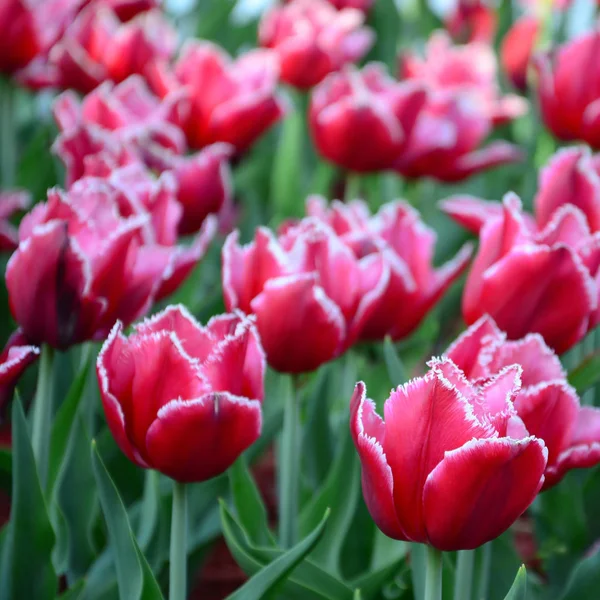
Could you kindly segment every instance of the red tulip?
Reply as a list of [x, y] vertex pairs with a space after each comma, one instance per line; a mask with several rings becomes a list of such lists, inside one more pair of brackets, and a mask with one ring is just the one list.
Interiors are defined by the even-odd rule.
[[400, 74], [402, 78], [420, 81], [441, 95], [456, 96], [468, 95], [478, 104], [489, 119], [495, 124], [507, 122], [527, 113], [527, 102], [522, 98], [513, 94], [502, 95], [497, 80], [497, 60], [493, 49], [488, 43], [474, 42], [464, 45], [453, 45], [448, 35], [442, 31], [433, 33], [427, 44], [424, 59], [407, 51], [402, 57]]
[[216, 143], [189, 157], [175, 157], [168, 172], [173, 174], [177, 184], [177, 198], [183, 209], [183, 214], [179, 224], [179, 234], [186, 235], [197, 232], [205, 221], [209, 214], [220, 214], [229, 209], [232, 201], [232, 189], [231, 174], [228, 164], [228, 160], [234, 149], [226, 143]]
[[106, 6], [97, 7], [94, 3], [82, 11], [66, 29], [63, 35], [49, 51], [47, 61], [23, 74], [23, 82], [33, 88], [56, 87], [64, 89], [74, 89], [84, 93], [90, 92], [104, 81], [120, 82], [133, 74], [148, 75], [154, 68], [154, 63], [170, 60], [176, 49], [176, 35], [160, 11], [150, 11], [137, 16], [127, 23], [122, 23], [114, 12]]
[[363, 293], [371, 298], [369, 309], [355, 317], [354, 328], [361, 340], [377, 340], [389, 335], [394, 339], [402, 339], [416, 329], [423, 319], [452, 284], [465, 270], [472, 252], [471, 244], [465, 245], [456, 256], [437, 270], [432, 267], [436, 237], [435, 232], [424, 224], [416, 210], [403, 202], [392, 202], [381, 207], [377, 214], [371, 216], [367, 206], [358, 200], [348, 204], [335, 201], [328, 210], [323, 199], [315, 196], [307, 201], [307, 214], [328, 223], [335, 231], [343, 242], [353, 250], [363, 273]]
[[162, 97], [183, 87], [190, 103], [190, 109], [180, 116], [180, 124], [187, 136], [190, 147], [199, 148], [218, 142], [226, 142], [235, 147], [238, 152], [244, 151], [251, 145], [283, 115], [285, 110], [283, 100], [277, 95], [276, 86], [279, 74], [277, 59], [271, 50], [253, 50], [243, 55], [234, 62], [217, 46], [207, 42], [188, 42], [183, 49], [172, 73], [159, 68], [152, 79], [153, 87]]
[[445, 27], [456, 41], [461, 43], [479, 41], [487, 43], [492, 43], [494, 39], [497, 27], [497, 17], [495, 9], [485, 0], [458, 0], [454, 10], [446, 20]]
[[522, 216], [520, 200], [515, 195], [506, 195], [503, 215], [489, 220], [481, 229], [479, 250], [467, 279], [463, 299], [463, 314], [467, 323], [473, 323], [486, 313], [490, 314], [510, 339], [518, 339], [530, 332], [540, 333], [548, 345], [560, 353], [565, 351], [580, 340], [598, 321], [598, 272], [600, 264], [600, 237], [591, 233], [584, 214], [576, 206], [567, 205], [560, 208], [542, 231], [535, 231]]
[[543, 484], [548, 452], [543, 441], [527, 432], [511, 401], [520, 390], [520, 367], [515, 365], [491, 379], [480, 390], [471, 386], [460, 369], [448, 358], [430, 360], [431, 371], [397, 388], [384, 403], [385, 421], [375, 413], [375, 404], [367, 398], [365, 385], [358, 382], [351, 403], [351, 431], [361, 461], [363, 494], [368, 508], [377, 526], [388, 536], [396, 539], [425, 543], [445, 551], [473, 549], [499, 536], [528, 508]]
[[10, 337], [0, 356], [0, 418], [4, 415], [5, 410], [8, 403], [12, 397], [14, 389], [18, 380], [25, 369], [39, 357], [40, 353], [39, 348], [31, 345], [20, 330], [16, 330]]
[[540, 174], [537, 193], [534, 202], [537, 225], [542, 228], [548, 224], [557, 209], [567, 204], [573, 205], [580, 209], [584, 214], [590, 229], [594, 232], [600, 231], [600, 155], [593, 156], [587, 147], [581, 147], [563, 148], [551, 158]]
[[569, 469], [594, 466], [600, 462], [600, 409], [593, 407], [581, 407], [579, 399], [574, 389], [568, 385], [565, 373], [558, 358], [538, 334], [529, 334], [518, 341], [507, 341], [504, 333], [499, 330], [492, 318], [486, 315], [465, 331], [447, 351], [447, 356], [454, 361], [472, 383], [480, 385], [515, 363], [522, 367], [522, 388], [514, 399], [514, 407], [529, 433], [545, 441], [548, 451], [548, 458], [543, 489], [547, 489], [557, 483]]
[[527, 90], [527, 78], [530, 62], [540, 30], [540, 21], [535, 17], [529, 15], [525, 15], [517, 20], [512, 26], [506, 34], [502, 42], [500, 53], [502, 67], [508, 78], [512, 83], [514, 87], [522, 91]]
[[542, 116], [545, 124], [558, 139], [565, 140], [582, 140], [594, 148], [600, 149], [600, 65], [596, 59], [600, 50], [600, 30], [596, 29], [560, 46], [552, 56], [548, 54], [539, 54], [534, 59], [539, 81], [537, 88]]
[[411, 83], [399, 84], [389, 77], [378, 64], [368, 64], [361, 72], [351, 67], [330, 75], [314, 89], [309, 110], [309, 124], [314, 142], [319, 152], [327, 159], [347, 169], [360, 172], [376, 171], [391, 168], [396, 159], [410, 141], [419, 114], [425, 102], [425, 92], [419, 84]]
[[356, 9], [366, 13], [370, 9], [374, 2], [374, 0], [326, 0], [331, 4], [339, 10], [343, 9], [348, 8]]
[[91, 3], [107, 6], [111, 8], [121, 21], [125, 22], [130, 20], [141, 13], [149, 11], [155, 8], [159, 8], [162, 0], [92, 0]]
[[428, 177], [447, 182], [459, 181], [479, 172], [499, 165], [522, 160], [523, 155], [518, 147], [503, 141], [495, 141], [482, 148], [478, 148], [493, 128], [486, 106], [469, 94], [456, 94], [450, 95], [437, 92], [430, 94], [427, 102], [420, 112], [409, 139], [395, 161], [394, 170], [408, 178]]
[[215, 317], [204, 328], [181, 306], [171, 306], [154, 317], [139, 324], [128, 338], [123, 335], [121, 322], [117, 324], [104, 344], [97, 361], [97, 373], [107, 422], [120, 448], [132, 462], [141, 467], [155, 469], [180, 482], [204, 481], [222, 473], [260, 436], [262, 421], [261, 404], [264, 393], [264, 355], [252, 321], [242, 316], [226, 315]]
[[181, 93], [174, 93], [161, 100], [152, 93], [140, 77], [133, 76], [117, 86], [107, 82], [86, 96], [80, 104], [73, 92], [65, 92], [58, 97], [54, 105], [54, 116], [62, 132], [56, 140], [54, 149], [67, 166], [67, 187], [86, 173], [86, 159], [91, 155], [102, 153], [105, 158], [110, 158], [117, 167], [141, 160], [150, 167], [161, 171], [167, 169], [173, 161], [173, 156], [183, 154], [186, 148], [185, 137], [176, 124], [185, 105]]
[[274, 7], [263, 16], [259, 29], [259, 40], [261, 45], [275, 50], [279, 58], [281, 69], [281, 80], [300, 89], [308, 89], [319, 83], [329, 73], [339, 70], [344, 64], [355, 62], [363, 57], [373, 43], [373, 34], [369, 29], [362, 27], [364, 20], [364, 14], [358, 10], [349, 8], [337, 11], [325, 0], [294, 0], [287, 5]]
[[104, 337], [118, 318], [128, 324], [147, 312], [154, 300], [164, 297], [179, 285], [204, 253], [215, 229], [214, 221], [209, 222], [190, 249], [149, 243], [147, 237], [152, 217], [138, 205], [139, 213], [126, 218], [119, 214], [119, 191], [102, 179], [87, 178], [77, 183], [69, 193], [50, 189], [47, 203], [37, 205], [23, 220], [19, 228], [19, 247], [8, 263], [6, 276], [11, 312], [29, 340], [37, 344], [46, 343], [61, 350], [80, 342]]
[[0, 192], [0, 251], [11, 251], [16, 249], [18, 245], [18, 236], [16, 228], [10, 223], [9, 218], [18, 211], [25, 210], [31, 204], [31, 197], [28, 192], [19, 190]]
[[0, 73], [12, 74], [16, 71], [24, 67], [32, 61], [40, 51], [42, 43], [38, 30], [33, 9], [27, 0], [1, 0], [0, 5]]

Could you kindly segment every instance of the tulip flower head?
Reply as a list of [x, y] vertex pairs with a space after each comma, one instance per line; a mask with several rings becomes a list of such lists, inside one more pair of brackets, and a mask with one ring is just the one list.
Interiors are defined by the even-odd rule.
[[[35, 344], [46, 343], [60, 350], [87, 340], [104, 338], [117, 319], [129, 324], [148, 311], [153, 301], [166, 296], [180, 285], [204, 253], [215, 232], [216, 222], [209, 221], [192, 246], [186, 248], [157, 243], [160, 231], [153, 227], [153, 215], [144, 206], [141, 191], [133, 198], [127, 196], [116, 186], [102, 179], [84, 178], [68, 192], [55, 189], [48, 191], [48, 202], [37, 205], [22, 221], [19, 228], [19, 246], [8, 263], [6, 277], [11, 312], [28, 339]], [[155, 189], [157, 196], [147, 201], [158, 204], [157, 211], [162, 215], [168, 215], [170, 202], [167, 191], [161, 184]], [[177, 227], [177, 223], [167, 218], [165, 223]], [[148, 182], [143, 183], [149, 193]]]
[[42, 43], [37, 27], [34, 11], [27, 0], [4, 0], [0, 5], [0, 73], [11, 74], [29, 64], [41, 50]]
[[409, 141], [419, 113], [425, 102], [425, 92], [419, 84], [410, 82], [399, 84], [389, 77], [381, 65], [372, 62], [360, 71], [350, 67], [330, 75], [313, 90], [309, 112], [309, 125], [313, 140], [320, 154], [335, 164], [353, 171], [368, 172], [390, 169]]
[[159, 10], [142, 13], [124, 24], [108, 5], [92, 4], [80, 12], [48, 52], [46, 58], [23, 73], [21, 78], [25, 84], [35, 89], [50, 87], [77, 90], [86, 94], [105, 81], [121, 82], [133, 74], [148, 75], [156, 63], [170, 60], [176, 50], [176, 34]]
[[259, 41], [263, 47], [274, 49], [279, 57], [282, 81], [301, 89], [308, 89], [319, 83], [328, 74], [337, 70], [345, 64], [355, 62], [363, 57], [373, 43], [373, 34], [369, 29], [362, 27], [365, 18], [363, 13], [358, 9], [345, 8], [338, 11], [329, 4], [327, 0], [294, 0], [287, 5], [274, 7], [264, 15], [259, 28]]
[[264, 355], [252, 320], [237, 314], [226, 314], [212, 318], [206, 326], [202, 326], [181, 306], [170, 306], [162, 312], [137, 325], [129, 337], [123, 336], [121, 323], [116, 324], [102, 348], [97, 361], [97, 372], [101, 395], [108, 425], [120, 448], [129, 459], [140, 467], [155, 469], [179, 482], [205, 481], [222, 473], [260, 436], [262, 421], [261, 405], [264, 394]]
[[[546, 126], [558, 139], [567, 141], [574, 140], [584, 141], [593, 148], [600, 149], [600, 66], [596, 59], [600, 50], [600, 30], [596, 29], [562, 45], [552, 54], [542, 53], [534, 57], [534, 64], [539, 80], [537, 88], [542, 118]], [[585, 85], [581, 87], [581, 81], [585, 81]]]
[[540, 32], [541, 24], [539, 19], [533, 16], [525, 15], [517, 20], [509, 30], [503, 39], [500, 54], [502, 68], [510, 81], [517, 90], [524, 91], [527, 89], [527, 82], [528, 72], [536, 42]]
[[358, 382], [351, 403], [350, 428], [361, 461], [363, 494], [370, 513], [376, 524], [386, 535], [395, 539], [425, 543], [444, 551], [473, 549], [494, 539], [506, 530], [531, 504], [543, 484], [548, 452], [542, 440], [528, 433], [512, 403], [521, 386], [521, 367], [515, 365], [503, 370], [480, 387], [470, 384], [462, 370], [448, 357], [429, 361], [430, 370], [425, 376], [414, 379], [392, 391], [384, 406], [384, 420], [375, 411], [375, 404], [367, 398], [365, 385]]
[[558, 483], [569, 469], [592, 467], [600, 462], [600, 409], [581, 405], [576, 392], [567, 382], [566, 375], [557, 356], [546, 344], [540, 334], [529, 334], [518, 340], [507, 340], [505, 333], [500, 330], [491, 317], [485, 315], [460, 336], [448, 349], [446, 354], [463, 372], [472, 385], [481, 385], [511, 365], [518, 364], [522, 369], [522, 387], [513, 399], [514, 408], [530, 434], [544, 440], [548, 451], [548, 458], [543, 489], [547, 489]]
[[477, 41], [487, 43], [492, 43], [496, 33], [498, 19], [495, 10], [487, 0], [457, 0], [452, 11], [446, 19], [445, 26], [447, 30], [455, 41], [462, 43]]
[[273, 51], [264, 49], [250, 51], [233, 61], [221, 48], [208, 42], [189, 42], [183, 48], [172, 73], [165, 68], [157, 68], [152, 81], [153, 88], [162, 98], [183, 89], [189, 105], [187, 110], [181, 114], [178, 123], [186, 134], [189, 146], [199, 148], [218, 142], [228, 143], [239, 152], [245, 151], [285, 113], [286, 107], [276, 88], [279, 75], [278, 59]]

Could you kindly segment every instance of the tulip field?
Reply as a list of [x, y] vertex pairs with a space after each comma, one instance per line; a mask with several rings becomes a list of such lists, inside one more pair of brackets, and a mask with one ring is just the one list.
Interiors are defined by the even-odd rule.
[[596, 0], [0, 0], [0, 259], [4, 276], [0, 294], [0, 600], [598, 600], [600, 596], [600, 2]]

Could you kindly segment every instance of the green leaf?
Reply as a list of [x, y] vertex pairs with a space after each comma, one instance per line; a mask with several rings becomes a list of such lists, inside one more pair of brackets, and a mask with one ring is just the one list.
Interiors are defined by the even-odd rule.
[[73, 423], [61, 470], [58, 476], [53, 497], [53, 507], [60, 509], [60, 515], [53, 522], [60, 520], [61, 528], [57, 528], [59, 541], [63, 534], [65, 537], [64, 548], [66, 552], [64, 557], [65, 563], [59, 571], [66, 571], [70, 580], [76, 580], [85, 575], [95, 558], [96, 553], [92, 540], [92, 532], [97, 513], [97, 493], [91, 459], [88, 449], [90, 441], [82, 418], [80, 414]]
[[598, 591], [600, 588], [600, 549], [596, 549], [594, 553], [581, 559], [572, 571], [562, 594], [559, 600], [586, 600], [598, 597]]
[[106, 522], [116, 568], [120, 600], [155, 600], [164, 598], [144, 556], [140, 551], [128, 519], [127, 512], [116, 488], [98, 453], [95, 442], [92, 442], [92, 463], [98, 489], [100, 501]]
[[408, 379], [404, 366], [397, 352], [393, 342], [389, 336], [386, 336], [383, 345], [384, 359], [390, 380], [393, 386], [397, 386], [405, 383]]
[[139, 517], [137, 531], [137, 537], [140, 548], [144, 551], [146, 551], [151, 541], [156, 528], [159, 514], [160, 494], [159, 484], [160, 482], [160, 474], [156, 471], [150, 469], [145, 472], [145, 483], [144, 490]]
[[273, 166], [271, 185], [271, 204], [276, 215], [283, 218], [303, 216], [304, 211], [304, 199], [302, 182], [303, 152], [303, 145], [306, 134], [306, 124], [300, 101], [298, 100], [295, 107], [286, 116], [282, 124]]
[[526, 569], [523, 564], [519, 569], [517, 573], [516, 577], [512, 586], [505, 598], [505, 600], [527, 600], [527, 576]]
[[298, 565], [315, 547], [323, 535], [330, 513], [329, 508], [324, 514], [320, 523], [311, 534], [291, 549], [262, 569], [245, 584], [230, 596], [228, 600], [261, 600], [281, 582], [285, 580]]
[[587, 389], [600, 382], [600, 352], [596, 352], [586, 357], [577, 367], [576, 367], [568, 373], [568, 381], [576, 390], [580, 395], [587, 390]]
[[85, 588], [86, 584], [85, 580], [80, 580], [75, 584], [58, 596], [57, 596], [56, 600], [80, 600]]
[[242, 455], [228, 471], [229, 479], [234, 503], [239, 520], [246, 531], [251, 542], [258, 545], [274, 545], [274, 539], [268, 527], [267, 512], [259, 491], [246, 465], [245, 459]]
[[328, 477], [321, 489], [301, 514], [300, 521], [300, 535], [304, 537], [318, 522], [318, 514], [322, 515], [324, 510], [328, 507], [333, 507], [332, 516], [323, 540], [311, 557], [316, 562], [325, 569], [337, 576], [341, 576], [340, 563], [342, 548], [346, 535], [351, 525], [360, 493], [360, 468], [358, 459], [350, 433], [349, 426], [345, 423], [342, 427], [344, 434], [338, 456], [332, 466]]
[[15, 397], [12, 406], [12, 421], [13, 473], [11, 518], [7, 527], [0, 567], [0, 600], [30, 599], [41, 600], [54, 600], [57, 588], [57, 577], [52, 565], [51, 556], [55, 540], [37, 470], [24, 413], [19, 398]]
[[[296, 568], [284, 584], [282, 590], [282, 596], [289, 600], [303, 600], [308, 597], [325, 600], [352, 600], [352, 590], [341, 581], [327, 573], [308, 559], [304, 559]], [[266, 565], [280, 558], [286, 552], [280, 549], [256, 547], [251, 544], [245, 531], [236, 521], [223, 502], [221, 502], [221, 518], [223, 534], [229, 549], [240, 567], [251, 577]]]
[[49, 497], [51, 497], [69, 443], [70, 435], [80, 402], [84, 392], [90, 368], [90, 362], [88, 359], [73, 381], [66, 398], [55, 416], [50, 435], [50, 446], [48, 464], [47, 491]]
[[385, 63], [393, 73], [397, 67], [398, 41], [400, 38], [400, 20], [397, 8], [394, 0], [377, 0], [370, 11], [369, 22], [377, 33], [376, 39], [372, 49], [368, 56], [368, 60], [376, 60]]

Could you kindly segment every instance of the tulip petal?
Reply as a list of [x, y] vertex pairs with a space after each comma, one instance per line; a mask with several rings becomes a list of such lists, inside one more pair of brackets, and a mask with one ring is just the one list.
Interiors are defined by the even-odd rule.
[[[560, 353], [566, 350], [582, 338], [587, 329], [589, 316], [597, 302], [597, 292], [595, 285], [578, 257], [568, 247], [560, 245], [550, 248], [543, 246], [524, 245], [514, 249], [484, 273], [480, 298], [480, 310], [488, 312], [511, 339], [519, 339], [531, 331], [541, 333], [548, 345]], [[532, 287], [531, 282], [537, 283]]]
[[372, 401], [366, 398], [366, 386], [360, 381], [355, 388], [350, 406], [350, 427], [354, 442], [361, 461], [362, 485], [364, 498], [370, 513], [379, 528], [388, 536], [395, 539], [410, 541], [398, 520], [394, 504], [393, 491], [394, 482], [392, 472], [387, 462], [382, 446], [385, 434], [385, 427], [383, 422], [376, 412]]
[[436, 177], [442, 181], [452, 182], [461, 180], [469, 177], [475, 173], [495, 167], [500, 165], [523, 161], [524, 155], [520, 148], [512, 144], [502, 141], [497, 141], [489, 144], [483, 148], [463, 155], [455, 162], [453, 168], [447, 171], [436, 175]]
[[469, 231], [475, 234], [479, 233], [485, 223], [495, 217], [501, 216], [503, 212], [503, 208], [500, 203], [493, 201], [485, 200], [469, 195], [455, 195], [439, 203], [439, 207], [455, 221], [460, 225]]
[[523, 440], [503, 439], [480, 439], [469, 441], [459, 448], [446, 453], [443, 459], [428, 476], [423, 489], [423, 511], [427, 538], [434, 547], [446, 551], [473, 549], [495, 538], [508, 528], [526, 509], [534, 499], [542, 485], [547, 452], [541, 440], [531, 437]]
[[[383, 450], [393, 474], [394, 482], [394, 501], [398, 518], [406, 534], [414, 541], [427, 542], [427, 534], [423, 517], [423, 487], [428, 475], [443, 460], [445, 452], [458, 448], [473, 438], [487, 438], [496, 434], [492, 427], [478, 421], [474, 413], [473, 407], [454, 385], [445, 378], [440, 368], [435, 366], [425, 377], [414, 379], [394, 391], [384, 406], [386, 435], [383, 444]], [[442, 358], [440, 365], [451, 361]]]
[[251, 307], [257, 319], [257, 328], [270, 365], [280, 371], [298, 373], [312, 370], [335, 357], [341, 351], [345, 335], [345, 322], [339, 307], [326, 295], [322, 287], [317, 285], [315, 275], [310, 273], [280, 277], [267, 281], [262, 292], [251, 302]]
[[262, 424], [261, 403], [256, 400], [250, 400], [224, 392], [215, 392], [193, 400], [174, 400], [160, 409], [157, 417], [148, 430], [146, 442], [149, 457], [153, 467], [179, 482], [194, 482], [207, 480], [225, 471], [260, 435]]
[[459, 336], [446, 351], [445, 355], [453, 361], [464, 373], [468, 379], [475, 379], [490, 376], [491, 370], [479, 360], [482, 350], [488, 346], [495, 346], [501, 344], [505, 340], [505, 336], [500, 330], [493, 319], [488, 315], [484, 315]]

